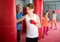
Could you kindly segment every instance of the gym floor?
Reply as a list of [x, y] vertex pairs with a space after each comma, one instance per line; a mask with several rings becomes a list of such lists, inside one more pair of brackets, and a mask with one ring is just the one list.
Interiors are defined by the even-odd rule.
[[[57, 30], [55, 30], [54, 26], [51, 30], [51, 28], [49, 28], [48, 35], [47, 35], [43, 38], [37, 41], [40, 42], [60, 42], [60, 22], [57, 22]], [[26, 33], [23, 33], [21, 30], [21, 42], [25, 42], [26, 40]]]

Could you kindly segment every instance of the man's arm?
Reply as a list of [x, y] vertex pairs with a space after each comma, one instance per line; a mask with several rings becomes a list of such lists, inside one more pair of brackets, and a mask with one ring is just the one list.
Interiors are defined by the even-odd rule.
[[23, 17], [19, 19], [18, 18], [16, 22], [21, 22], [26, 19], [26, 16], [21, 16]]

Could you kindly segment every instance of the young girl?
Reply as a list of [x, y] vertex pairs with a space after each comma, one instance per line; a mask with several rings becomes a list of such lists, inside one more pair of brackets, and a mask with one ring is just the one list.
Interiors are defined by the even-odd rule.
[[17, 20], [17, 22], [20, 22], [24, 20], [26, 21], [27, 30], [26, 33], [27, 31], [26, 38], [26, 42], [38, 42], [38, 29], [40, 26], [40, 21], [39, 16], [33, 13], [34, 9], [34, 6], [31, 4], [27, 4], [26, 7], [27, 11], [27, 15], [23, 16], [22, 18]]
[[46, 36], [48, 33], [47, 34], [48, 30], [49, 26], [48, 27], [49, 23], [48, 24], [49, 20], [47, 13], [46, 15], [45, 13], [42, 20], [43, 24], [43, 38], [45, 34]]
[[52, 18], [51, 25], [51, 29], [54, 23], [55, 26], [55, 29], [57, 29], [56, 18], [56, 14], [54, 10], [52, 13]]

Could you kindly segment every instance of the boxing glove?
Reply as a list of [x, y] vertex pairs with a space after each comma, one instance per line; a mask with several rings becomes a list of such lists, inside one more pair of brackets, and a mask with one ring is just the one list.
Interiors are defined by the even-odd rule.
[[30, 23], [36, 25], [36, 22], [34, 20], [30, 20]]

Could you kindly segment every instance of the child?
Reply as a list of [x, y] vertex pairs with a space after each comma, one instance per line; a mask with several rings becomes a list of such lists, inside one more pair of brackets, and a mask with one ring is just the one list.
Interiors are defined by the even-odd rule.
[[27, 4], [26, 7], [27, 11], [27, 15], [23, 16], [22, 18], [17, 20], [17, 22], [20, 22], [24, 20], [26, 21], [27, 30], [26, 33], [27, 31], [26, 38], [26, 42], [38, 42], [38, 28], [40, 28], [40, 21], [39, 16], [33, 13], [34, 9], [34, 6], [31, 4]]
[[44, 35], [48, 35], [47, 31], [48, 32], [49, 25], [48, 27], [49, 23], [48, 25], [49, 19], [47, 14], [44, 14], [42, 21], [43, 25], [43, 38], [44, 36]]
[[[22, 5], [18, 4], [16, 6], [16, 19], [18, 19], [22, 18], [22, 13], [20, 12], [21, 8], [21, 6]], [[18, 22], [16, 28], [17, 26], [17, 42], [20, 42], [20, 30], [21, 26], [20, 28], [20, 22]]]
[[50, 17], [50, 12], [48, 11], [46, 11], [46, 13], [48, 17], [49, 19]]
[[55, 29], [57, 29], [56, 18], [56, 14], [54, 10], [52, 13], [52, 18], [51, 25], [51, 29], [54, 23], [55, 26]]

